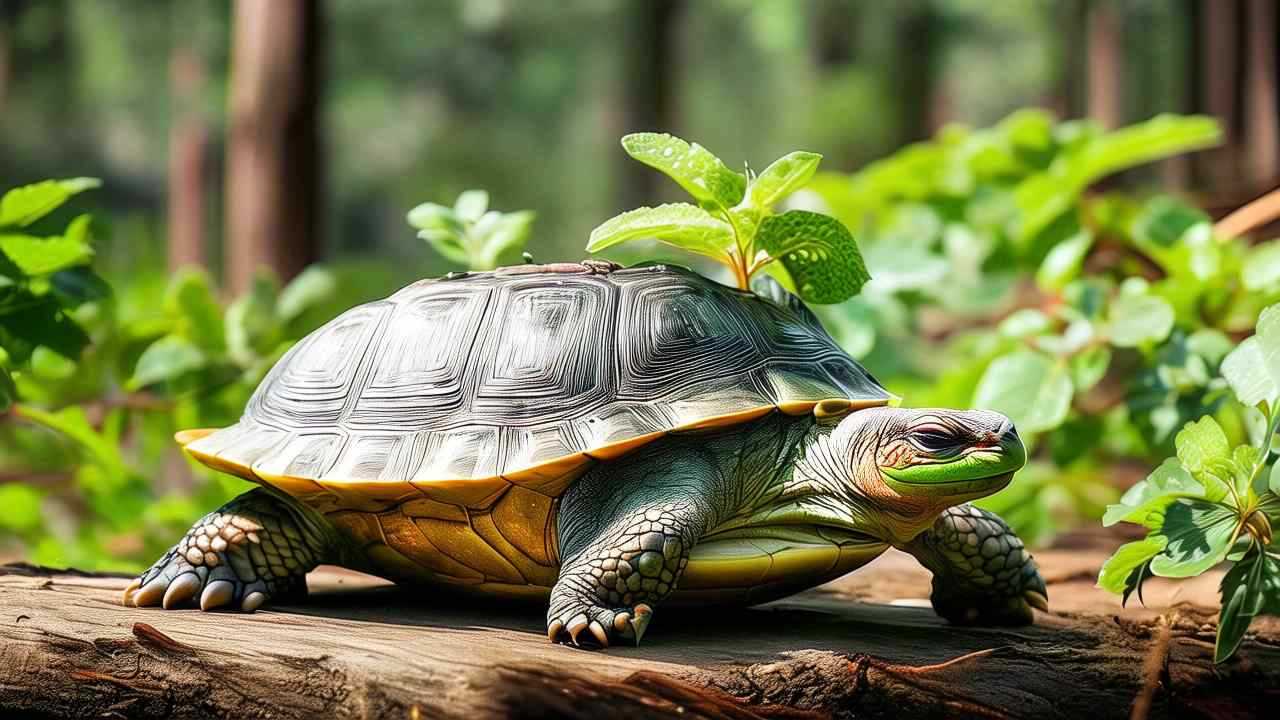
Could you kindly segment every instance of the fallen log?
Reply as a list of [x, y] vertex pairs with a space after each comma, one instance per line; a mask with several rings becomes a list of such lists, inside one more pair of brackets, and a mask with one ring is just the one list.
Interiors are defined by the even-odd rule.
[[435, 597], [429, 590], [396, 588], [376, 579], [328, 567], [311, 574], [309, 599], [248, 615], [124, 608], [118, 598], [128, 579], [17, 565], [0, 566], [0, 717], [226, 718], [683, 717], [734, 718], [906, 717], [1127, 718], [1135, 709], [1145, 717], [1252, 717], [1280, 706], [1280, 620], [1261, 618], [1235, 659], [1218, 667], [1212, 664], [1217, 575], [1178, 585], [1156, 580], [1144, 591], [1148, 606], [1121, 609], [1117, 600], [1092, 586], [1107, 545], [1083, 535], [1037, 555], [1050, 588], [1052, 614], [1038, 614], [1036, 626], [1014, 629], [950, 627], [927, 608], [929, 576], [905, 555], [889, 554], [858, 572], [810, 592], [756, 608], [709, 613], [662, 611], [642, 646], [593, 651], [546, 642], [541, 607]]

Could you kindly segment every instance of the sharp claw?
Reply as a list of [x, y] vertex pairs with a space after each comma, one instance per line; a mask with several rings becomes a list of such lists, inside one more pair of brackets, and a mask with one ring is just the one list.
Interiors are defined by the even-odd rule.
[[230, 581], [222, 580], [215, 580], [207, 585], [201, 595], [199, 604], [202, 611], [208, 611], [229, 604], [234, 596], [234, 586]]
[[165, 594], [167, 586], [165, 580], [161, 577], [157, 577], [146, 584], [146, 585], [135, 591], [133, 598], [134, 607], [145, 607], [159, 604]]
[[189, 600], [200, 590], [201, 583], [198, 577], [193, 573], [183, 573], [173, 580], [169, 585], [163, 596], [162, 607], [167, 610], [172, 609]]
[[580, 645], [578, 638], [583, 629], [587, 627], [588, 621], [585, 615], [581, 613], [571, 618], [567, 626], [567, 630], [571, 638], [574, 645]]
[[1044, 612], [1049, 612], [1049, 608], [1047, 596], [1043, 593], [1033, 590], [1028, 590], [1024, 592], [1024, 597], [1027, 603], [1032, 607], [1040, 610]]
[[140, 579], [134, 579], [126, 588], [123, 592], [122, 597], [122, 604], [127, 607], [133, 606], [133, 596], [137, 590], [141, 587], [141, 583]]
[[248, 593], [242, 602], [241, 609], [245, 612], [253, 612], [263, 605], [266, 600], [266, 595], [258, 591]]
[[634, 633], [635, 644], [638, 646], [649, 623], [652, 616], [652, 609], [649, 605], [641, 603], [635, 606], [634, 610], [635, 614], [635, 618], [629, 622]]
[[555, 619], [549, 625], [547, 631], [548, 640], [554, 643], [556, 642], [559, 634], [564, 629], [564, 623], [558, 619]]
[[608, 648], [610, 643], [604, 628], [599, 622], [592, 620], [588, 627], [591, 632], [600, 645], [604, 648]]

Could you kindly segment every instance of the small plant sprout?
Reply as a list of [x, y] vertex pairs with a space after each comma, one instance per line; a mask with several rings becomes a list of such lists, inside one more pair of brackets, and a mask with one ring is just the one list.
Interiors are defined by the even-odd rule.
[[428, 202], [415, 207], [407, 215], [408, 224], [419, 230], [418, 236], [429, 243], [440, 255], [471, 270], [492, 270], [503, 262], [519, 255], [528, 239], [535, 214], [528, 210], [506, 213], [488, 209], [489, 197], [485, 190], [467, 190], [460, 194], [452, 208]]
[[749, 290], [751, 277], [762, 269], [804, 300], [818, 304], [839, 303], [857, 294], [869, 277], [859, 250], [849, 230], [834, 217], [798, 209], [776, 214], [772, 207], [810, 181], [822, 157], [810, 152], [792, 152], [774, 162], [759, 174], [734, 172], [705, 148], [666, 134], [638, 133], [623, 137], [622, 146], [631, 157], [668, 175], [693, 197], [697, 204], [674, 203], [628, 211], [605, 222], [592, 232], [586, 249], [593, 253], [630, 240], [650, 238], [715, 259], [729, 267], [740, 290]]
[[1177, 457], [1166, 460], [1145, 480], [1129, 489], [1118, 504], [1108, 507], [1103, 525], [1127, 522], [1147, 527], [1148, 537], [1122, 546], [1106, 563], [1099, 574], [1098, 586], [1129, 598], [1152, 575], [1179, 579], [1198, 575], [1226, 560], [1235, 562], [1221, 582], [1222, 601], [1214, 661], [1223, 662], [1236, 651], [1254, 615], [1280, 613], [1280, 550], [1273, 545], [1273, 524], [1280, 521], [1280, 470], [1271, 462], [1274, 436], [1280, 423], [1280, 304], [1263, 310], [1254, 336], [1244, 341], [1222, 361], [1221, 372], [1242, 405], [1258, 410], [1254, 442], [1232, 448], [1217, 420], [1207, 415], [1184, 426], [1175, 439]]

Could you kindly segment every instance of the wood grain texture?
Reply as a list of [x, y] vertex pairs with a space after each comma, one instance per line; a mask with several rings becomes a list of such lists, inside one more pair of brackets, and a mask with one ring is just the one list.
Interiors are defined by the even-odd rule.
[[[1212, 602], [1218, 574], [1180, 585], [1157, 579], [1146, 590], [1151, 607], [1120, 610], [1116, 599], [1092, 587], [1096, 570], [1112, 540], [1083, 537], [1037, 554], [1050, 585], [1054, 614], [1038, 616], [1036, 626], [1015, 630], [950, 627], [919, 605], [928, 591], [928, 574], [906, 556], [892, 551], [859, 572], [813, 591], [758, 608], [708, 614], [669, 611], [642, 647], [593, 652], [546, 643], [540, 607], [429, 598], [357, 574], [325, 569], [311, 575], [313, 594], [307, 601], [251, 615], [128, 609], [117, 604], [125, 579], [58, 573], [8, 565], [0, 579], [0, 716], [151, 718], [470, 717], [901, 717], [1122, 718], [1139, 695], [1151, 697], [1151, 717], [1263, 717], [1280, 702], [1280, 620], [1263, 618], [1232, 663], [1212, 666]], [[1160, 618], [1169, 628], [1167, 644], [1161, 642]]]

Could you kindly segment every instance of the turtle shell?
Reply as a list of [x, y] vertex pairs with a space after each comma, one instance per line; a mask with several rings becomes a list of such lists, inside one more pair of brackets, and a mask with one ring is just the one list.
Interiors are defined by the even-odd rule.
[[253, 395], [240, 422], [226, 429], [179, 434], [188, 451], [206, 465], [275, 487], [312, 502], [323, 494], [332, 506], [372, 510], [422, 497], [456, 505], [482, 507], [515, 484], [554, 499], [593, 462], [612, 459], [668, 433], [744, 423], [770, 412], [835, 414], [888, 403], [890, 395], [835, 343], [803, 305], [773, 301], [721, 285], [682, 268], [657, 265], [625, 269], [589, 260], [586, 264], [528, 265], [417, 282], [385, 299], [353, 308], [303, 339], [278, 362]]

